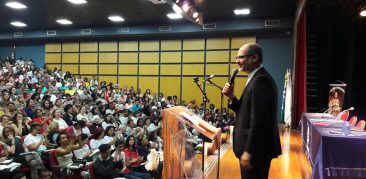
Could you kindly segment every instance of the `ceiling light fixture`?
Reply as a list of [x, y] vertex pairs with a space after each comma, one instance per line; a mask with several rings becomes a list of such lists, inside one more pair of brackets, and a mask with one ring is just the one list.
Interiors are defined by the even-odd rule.
[[10, 23], [12, 25], [18, 27], [25, 27], [28, 25], [24, 23], [19, 21], [14, 21]]
[[70, 20], [66, 19], [59, 19], [55, 21], [58, 23], [64, 25], [71, 25], [72, 23]]
[[361, 18], [362, 17], [366, 17], [366, 10], [362, 10], [360, 13]]
[[108, 19], [114, 22], [123, 22], [124, 21], [124, 17], [123, 19], [122, 17], [117, 15], [112, 15], [114, 16], [109, 16]]
[[166, 17], [169, 17], [171, 19], [180, 19], [184, 17], [180, 14], [174, 13], [170, 13], [166, 15], [168, 16]]
[[16, 9], [24, 9], [28, 7], [23, 4], [18, 2], [12, 1], [8, 2], [5, 4], [5, 5], [11, 8]]
[[244, 9], [235, 9], [234, 12], [235, 15], [246, 15], [250, 14], [250, 9], [246, 8]]
[[88, 2], [85, 0], [66, 0], [74, 4], [84, 4]]

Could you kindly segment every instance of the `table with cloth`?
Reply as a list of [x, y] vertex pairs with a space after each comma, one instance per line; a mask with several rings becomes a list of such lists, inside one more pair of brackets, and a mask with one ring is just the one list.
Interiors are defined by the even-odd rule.
[[342, 127], [345, 121], [339, 120], [329, 114], [317, 113], [303, 113], [301, 121], [301, 133], [306, 153], [313, 167], [312, 179], [335, 178], [366, 178], [366, 131], [356, 129], [352, 128], [351, 134], [346, 136], [342, 132]]

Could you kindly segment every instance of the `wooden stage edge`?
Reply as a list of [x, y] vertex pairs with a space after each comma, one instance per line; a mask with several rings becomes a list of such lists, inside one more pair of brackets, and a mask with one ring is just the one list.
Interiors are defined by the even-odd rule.
[[[300, 132], [299, 130], [293, 130], [286, 128], [285, 129], [283, 125], [279, 125], [280, 136], [281, 140], [282, 151], [282, 155], [278, 158], [272, 160], [271, 165], [269, 176], [269, 179], [311, 179], [312, 168], [310, 163], [308, 160], [304, 150]], [[240, 179], [240, 174], [239, 161], [235, 156], [231, 147], [226, 152], [221, 159], [220, 166], [220, 179]], [[213, 170], [207, 178], [208, 179], [216, 179], [216, 170]]]

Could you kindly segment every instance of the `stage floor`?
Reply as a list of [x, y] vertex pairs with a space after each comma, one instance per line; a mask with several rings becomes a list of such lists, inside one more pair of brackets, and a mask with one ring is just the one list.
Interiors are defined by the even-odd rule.
[[[283, 125], [279, 125], [280, 136], [281, 140], [282, 150], [282, 155], [278, 158], [272, 160], [269, 176], [269, 179], [310, 179], [311, 177], [312, 168], [304, 152], [301, 137], [300, 130], [290, 130], [283, 127]], [[220, 168], [220, 179], [240, 179], [240, 173], [239, 162], [234, 153], [231, 147], [223, 156], [221, 159]], [[216, 179], [215, 171], [214, 171], [209, 175], [208, 179]]]

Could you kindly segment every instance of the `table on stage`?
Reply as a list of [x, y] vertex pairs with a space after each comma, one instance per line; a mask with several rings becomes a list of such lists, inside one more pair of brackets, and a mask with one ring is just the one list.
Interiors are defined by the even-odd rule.
[[313, 171], [312, 178], [315, 179], [322, 178], [366, 178], [366, 131], [362, 131], [352, 128], [351, 134], [347, 136], [343, 135], [342, 131], [343, 121], [335, 119], [336, 118], [328, 114], [318, 113], [303, 113], [301, 121], [302, 122], [301, 129], [301, 133], [306, 152], [313, 167]]

